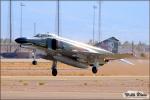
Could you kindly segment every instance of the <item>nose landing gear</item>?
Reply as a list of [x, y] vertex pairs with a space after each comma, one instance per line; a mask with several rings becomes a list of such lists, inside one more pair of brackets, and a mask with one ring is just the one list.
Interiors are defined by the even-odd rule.
[[54, 59], [53, 64], [51, 70], [52, 70], [52, 74], [53, 76], [57, 76], [57, 61], [55, 60]]
[[33, 60], [32, 63], [33, 65], [37, 65], [36, 56], [36, 50], [33, 50], [32, 55]]

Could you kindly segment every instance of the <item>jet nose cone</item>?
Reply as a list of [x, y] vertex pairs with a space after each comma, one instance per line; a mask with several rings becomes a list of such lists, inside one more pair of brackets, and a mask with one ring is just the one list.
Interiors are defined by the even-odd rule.
[[27, 39], [23, 37], [15, 39], [16, 42], [22, 44], [23, 43], [27, 43]]

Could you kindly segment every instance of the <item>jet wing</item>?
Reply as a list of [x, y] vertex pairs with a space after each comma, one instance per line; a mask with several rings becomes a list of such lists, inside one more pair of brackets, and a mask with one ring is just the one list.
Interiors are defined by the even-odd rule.
[[121, 59], [125, 58], [129, 58], [133, 57], [133, 54], [131, 53], [125, 53], [123, 54], [105, 54], [107, 55], [103, 54], [103, 55], [105, 59], [110, 60]]
[[57, 52], [61, 53], [61, 54], [73, 56], [75, 57], [75, 56], [80, 58], [80, 56], [85, 56], [87, 58], [92, 58], [90, 57], [95, 58], [101, 58], [99, 59], [103, 58], [101, 59], [112, 60], [121, 59], [125, 58], [129, 58], [133, 57], [133, 54], [131, 53], [117, 54], [112, 53], [110, 54], [111, 53], [106, 54], [108, 53], [102, 54], [98, 53], [94, 53], [86, 51], [72, 51], [58, 50]]

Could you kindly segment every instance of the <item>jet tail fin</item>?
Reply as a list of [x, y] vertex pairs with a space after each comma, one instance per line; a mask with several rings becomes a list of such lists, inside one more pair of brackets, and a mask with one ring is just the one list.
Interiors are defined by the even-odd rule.
[[113, 53], [118, 53], [118, 50], [119, 40], [114, 37], [111, 37], [107, 39], [96, 44], [95, 46], [102, 48], [109, 51]]

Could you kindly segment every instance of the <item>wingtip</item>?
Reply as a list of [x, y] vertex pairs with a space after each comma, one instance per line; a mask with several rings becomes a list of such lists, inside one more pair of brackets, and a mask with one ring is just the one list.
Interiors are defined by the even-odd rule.
[[124, 59], [121, 59], [119, 60], [123, 62], [131, 65], [134, 66], [135, 64], [129, 61]]

